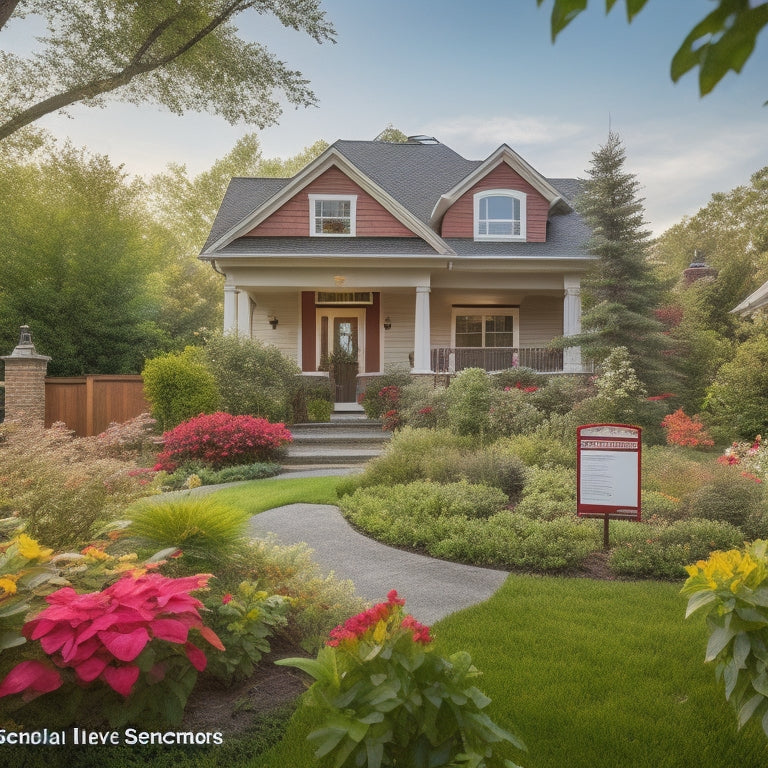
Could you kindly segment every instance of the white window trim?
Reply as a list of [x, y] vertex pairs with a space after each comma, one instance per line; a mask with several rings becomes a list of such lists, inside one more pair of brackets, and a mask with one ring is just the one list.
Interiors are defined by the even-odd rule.
[[[526, 241], [526, 224], [527, 220], [526, 211], [526, 201], [527, 197], [526, 193], [517, 190], [501, 189], [495, 189], [478, 192], [474, 196], [474, 211], [473, 228], [475, 241]], [[491, 235], [479, 233], [479, 223], [480, 219], [479, 212], [481, 198], [500, 196], [513, 198], [518, 200], [520, 205], [520, 235], [501, 235], [495, 234]]]
[[[356, 209], [357, 195], [351, 195], [309, 194], [309, 235], [313, 237], [326, 237], [337, 238], [354, 237], [356, 233]], [[350, 233], [324, 233], [315, 231], [315, 201], [348, 201], [350, 204]]]
[[483, 316], [482, 331], [483, 348], [485, 348], [485, 326], [484, 317], [491, 315], [510, 315], [514, 317], [513, 337], [513, 348], [519, 349], [519, 333], [520, 329], [519, 316], [519, 308], [486, 306], [488, 307], [456, 306], [452, 308], [451, 323], [451, 348], [456, 350], [456, 318], [460, 315], [479, 315]]

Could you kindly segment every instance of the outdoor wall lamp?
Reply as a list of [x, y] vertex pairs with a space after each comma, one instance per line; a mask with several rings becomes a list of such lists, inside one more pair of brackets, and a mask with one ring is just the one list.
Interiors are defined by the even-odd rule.
[[271, 315], [268, 317], [268, 321], [273, 330], [275, 330], [278, 324], [278, 320], [275, 315]]
[[383, 326], [385, 330], [390, 330], [392, 325], [391, 320], [389, 316], [386, 316], [384, 320]]

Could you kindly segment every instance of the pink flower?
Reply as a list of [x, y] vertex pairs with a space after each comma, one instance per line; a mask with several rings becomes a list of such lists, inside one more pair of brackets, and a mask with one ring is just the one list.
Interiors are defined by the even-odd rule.
[[224, 605], [228, 604], [233, 598], [233, 597], [231, 593], [225, 593], [227, 594], [223, 595], [221, 600]]
[[[42, 648], [59, 667], [71, 667], [81, 682], [89, 683], [99, 678], [122, 696], [129, 696], [141, 670], [137, 660], [150, 643], [156, 640], [182, 646], [191, 664], [198, 670], [205, 669], [205, 653], [189, 640], [190, 631], [195, 630], [212, 646], [224, 650], [221, 641], [211, 629], [204, 626], [199, 611], [203, 604], [189, 593], [207, 587], [208, 574], [175, 579], [151, 573], [135, 578], [128, 574], [101, 592], [78, 594], [70, 587], [60, 589], [46, 597], [49, 606], [23, 626], [23, 633], [29, 640], [39, 640]], [[13, 669], [0, 688], [0, 695], [29, 691], [47, 692], [54, 681], [44, 665], [30, 667], [27, 661]]]
[[63, 684], [60, 674], [55, 670], [39, 661], [22, 661], [11, 670], [0, 685], [0, 697], [23, 692], [23, 698], [27, 701], [37, 696], [57, 689]]

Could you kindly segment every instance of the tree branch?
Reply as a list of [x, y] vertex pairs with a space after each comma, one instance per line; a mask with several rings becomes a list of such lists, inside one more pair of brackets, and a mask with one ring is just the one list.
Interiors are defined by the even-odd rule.
[[[140, 45], [127, 65], [121, 70], [76, 86], [41, 101], [22, 111], [0, 126], [0, 141], [44, 116], [83, 100], [113, 91], [127, 84], [136, 77], [167, 65], [181, 56], [212, 33], [237, 12], [250, 6], [254, 3], [234, 0], [226, 6], [204, 27], [167, 55], [141, 62], [142, 58], [150, 48], [172, 24], [184, 15], [182, 11], [168, 18], [152, 29]], [[9, 4], [17, 5], [20, 0], [0, 0], [0, 12]]]
[[14, 11], [20, 0], [0, 0], [0, 31], [2, 29]]

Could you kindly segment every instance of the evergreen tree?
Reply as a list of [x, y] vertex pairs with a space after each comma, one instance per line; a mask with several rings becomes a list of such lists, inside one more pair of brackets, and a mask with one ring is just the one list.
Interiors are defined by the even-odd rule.
[[669, 348], [670, 342], [663, 332], [663, 326], [655, 317], [653, 311], [660, 303], [664, 290], [647, 259], [650, 233], [645, 229], [643, 202], [637, 195], [639, 184], [634, 175], [624, 171], [625, 153], [620, 137], [611, 131], [605, 145], [594, 153], [584, 191], [577, 201], [577, 209], [591, 228], [592, 235], [587, 245], [589, 253], [596, 258], [582, 284], [584, 305], [581, 334], [565, 339], [568, 345], [581, 345], [584, 357], [600, 364], [615, 347], [623, 346], [627, 349], [631, 365], [645, 385], [652, 390], [668, 386], [669, 367], [664, 354]]

